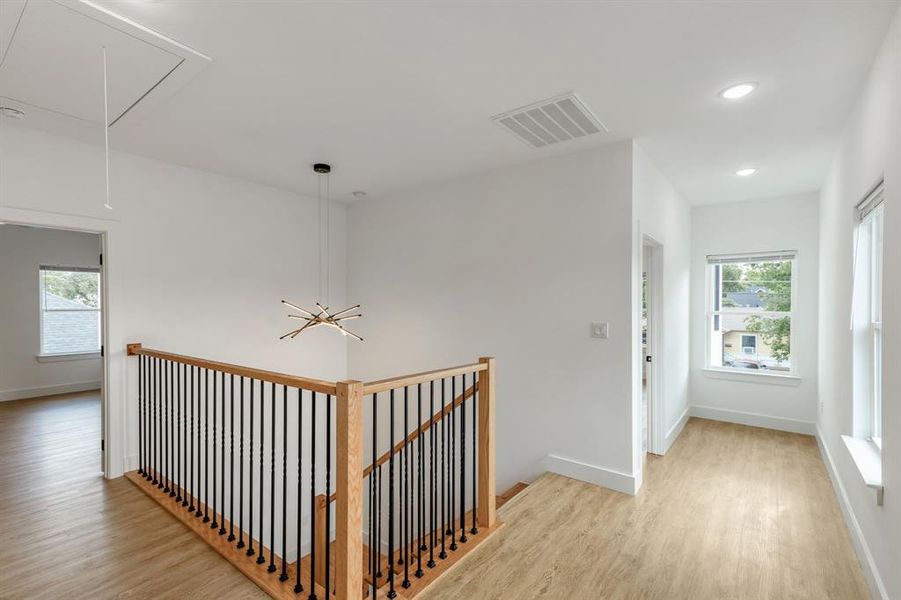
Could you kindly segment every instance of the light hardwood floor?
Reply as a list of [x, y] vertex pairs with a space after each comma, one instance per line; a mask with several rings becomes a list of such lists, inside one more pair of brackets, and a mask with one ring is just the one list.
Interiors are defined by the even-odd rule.
[[196, 536], [123, 477], [109, 482], [100, 475], [100, 402], [96, 392], [0, 403], [0, 599], [173, 599], [180, 598], [238, 599], [269, 598]]
[[[505, 526], [424, 594], [422, 598], [560, 598], [583, 599], [657, 598], [668, 600], [830, 598], [846, 600], [869, 597], [815, 442], [812, 437], [693, 419], [666, 458], [649, 457], [644, 489], [634, 498], [554, 475], [545, 475], [511, 499], [498, 513]], [[127, 480], [105, 481], [99, 474], [99, 400], [94, 393], [0, 404], [0, 599], [73, 598], [264, 598], [265, 594]]]
[[814, 437], [691, 418], [676, 444], [664, 458], [649, 456], [644, 486], [636, 498], [546, 473], [498, 511], [505, 527], [421, 596], [429, 600], [457, 598], [504, 599], [528, 598], [705, 600], [736, 599], [820, 599], [855, 600], [869, 595]]

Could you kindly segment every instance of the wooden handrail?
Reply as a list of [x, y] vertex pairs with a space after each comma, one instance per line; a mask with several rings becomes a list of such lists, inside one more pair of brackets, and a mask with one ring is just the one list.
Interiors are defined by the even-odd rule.
[[454, 367], [424, 372], [398, 377], [391, 378], [369, 382], [363, 384], [363, 396], [404, 387], [435, 380], [465, 374], [483, 371], [489, 367], [484, 363], [476, 363]]
[[[397, 443], [391, 451], [386, 451], [372, 464], [363, 469], [361, 478], [364, 479], [376, 468], [389, 460], [391, 455], [400, 452], [404, 446], [413, 442], [421, 435], [428, 431], [431, 426], [437, 424], [444, 416], [449, 415], [452, 411], [460, 406], [465, 399], [471, 398], [478, 389], [478, 383], [468, 388], [451, 403], [445, 406], [444, 410], [436, 413], [428, 420], [421, 424], [419, 428], [407, 435], [405, 439]], [[337, 492], [328, 497], [331, 503], [337, 498]]]
[[304, 389], [328, 395], [336, 395], [336, 384], [332, 382], [269, 371], [188, 356], [162, 351], [143, 348], [139, 343], [127, 344], [127, 356], [139, 355], [148, 356], [179, 363], [222, 372], [287, 386]]

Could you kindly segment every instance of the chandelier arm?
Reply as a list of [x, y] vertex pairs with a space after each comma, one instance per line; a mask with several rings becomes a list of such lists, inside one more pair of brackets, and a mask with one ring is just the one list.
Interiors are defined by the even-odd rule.
[[286, 305], [301, 312], [308, 314], [306, 315], [315, 316], [309, 311], [284, 300], [280, 301]]
[[348, 315], [343, 317], [335, 318], [333, 316], [333, 321], [337, 322], [350, 319], [354, 319], [362, 317], [362, 314], [357, 314], [355, 315]]
[[360, 308], [361, 305], [357, 305], [353, 306], [338, 312], [332, 315], [333, 318], [339, 316], [356, 309]]

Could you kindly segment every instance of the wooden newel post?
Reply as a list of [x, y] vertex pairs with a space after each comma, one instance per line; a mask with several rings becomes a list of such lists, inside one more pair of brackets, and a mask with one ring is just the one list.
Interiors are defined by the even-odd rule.
[[362, 383], [358, 381], [337, 382], [336, 406], [337, 410], [336, 433], [336, 530], [335, 551], [336, 599], [341, 600], [361, 600], [363, 591], [362, 523], [363, 503], [362, 492], [363, 450], [363, 412]]
[[482, 357], [479, 362], [487, 365], [486, 369], [479, 372], [478, 381], [478, 495], [477, 519], [479, 527], [494, 527], [496, 519], [496, 470], [495, 447], [495, 358]]

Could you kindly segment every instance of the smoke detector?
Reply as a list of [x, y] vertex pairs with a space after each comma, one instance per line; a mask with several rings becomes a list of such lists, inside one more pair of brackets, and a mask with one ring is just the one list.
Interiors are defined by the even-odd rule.
[[537, 148], [607, 131], [606, 127], [579, 98], [574, 92], [561, 95], [496, 115], [492, 120], [531, 146]]

